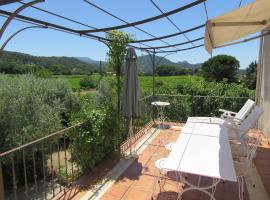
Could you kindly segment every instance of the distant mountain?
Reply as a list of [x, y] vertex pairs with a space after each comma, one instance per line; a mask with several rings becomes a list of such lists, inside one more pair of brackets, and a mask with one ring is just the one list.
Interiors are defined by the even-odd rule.
[[[155, 61], [156, 65], [169, 65], [174, 66], [177, 68], [188, 68], [197, 69], [201, 67], [201, 63], [195, 64], [190, 64], [189, 62], [185, 61], [181, 61], [176, 63], [169, 60], [170, 59], [159, 57], [161, 56], [157, 56], [155, 57], [156, 63]], [[138, 57], [138, 61], [139, 71], [143, 73], [151, 74], [152, 72], [152, 64], [151, 59], [149, 55], [143, 55], [145, 56], [140, 56]], [[76, 57], [77, 59], [81, 61], [99, 66], [100, 65], [100, 61], [97, 61], [87, 57]], [[102, 62], [102, 69], [103, 71], [106, 67], [107, 63], [103, 61]]]
[[77, 59], [81, 61], [89, 64], [93, 64], [94, 65], [100, 69], [100, 65], [101, 65], [101, 69], [102, 71], [106, 71], [106, 67], [107, 63], [104, 61], [100, 61], [94, 60], [88, 57], [74, 57]]
[[[201, 67], [201, 63], [195, 64], [191, 64], [188, 62], [187, 61], [173, 62], [166, 58], [164, 58], [160, 56], [156, 56], [155, 59], [156, 66], [163, 65], [169, 65], [174, 66], [177, 68], [188, 68], [197, 69]], [[144, 55], [146, 56], [139, 56], [138, 59], [138, 63], [140, 71], [141, 72], [148, 73], [152, 73], [152, 64], [151, 59], [149, 55]]]
[[[54, 56], [50, 57], [40, 56], [34, 56], [27, 54], [15, 52], [4, 51], [2, 55], [0, 55], [0, 73], [15, 74], [20, 74], [32, 72], [41, 69], [46, 69], [50, 71], [54, 74], [62, 74], [66, 75], [73, 74], [88, 74], [94, 71], [106, 71], [107, 67], [107, 63], [104, 61], [99, 61], [86, 57], [58, 57]], [[163, 58], [159, 56], [156, 56], [156, 65], [169, 65], [174, 66], [177, 68], [191, 68], [195, 69], [200, 68], [201, 64], [191, 64], [186, 61], [177, 62], [173, 62], [166, 58]], [[138, 56], [138, 61], [139, 71], [142, 73], [152, 74], [152, 63], [149, 55]]]

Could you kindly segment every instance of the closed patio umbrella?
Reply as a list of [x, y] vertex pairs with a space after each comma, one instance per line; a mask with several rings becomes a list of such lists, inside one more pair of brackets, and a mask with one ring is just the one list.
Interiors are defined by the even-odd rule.
[[134, 49], [134, 48], [129, 47], [127, 51], [126, 58], [125, 74], [123, 90], [122, 103], [122, 115], [128, 118], [129, 120], [129, 136], [128, 134], [130, 145], [130, 153], [132, 152], [131, 141], [132, 135], [133, 137], [132, 120], [135, 116], [136, 117], [140, 116], [141, 112], [139, 104], [140, 93], [138, 75], [137, 56]]

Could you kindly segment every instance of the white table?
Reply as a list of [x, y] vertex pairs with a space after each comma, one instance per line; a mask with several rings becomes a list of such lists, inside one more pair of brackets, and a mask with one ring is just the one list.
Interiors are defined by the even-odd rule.
[[[172, 150], [167, 159], [167, 161], [164, 166], [164, 169], [179, 172], [181, 180], [190, 187], [184, 189], [180, 196], [185, 192], [191, 190], [198, 190], [207, 194], [213, 199], [215, 199], [212, 193], [206, 190], [213, 188], [217, 185], [220, 180], [226, 180], [230, 181], [237, 182], [232, 156], [231, 150], [227, 134], [227, 127], [220, 124], [196, 123], [187, 122], [183, 128], [180, 135], [177, 140]], [[191, 174], [213, 178], [213, 180], [216, 180], [212, 185], [203, 187], [197, 186], [191, 184], [186, 180], [182, 177], [182, 173], [186, 173]]]
[[214, 117], [189, 117], [187, 120], [188, 123], [209, 123], [214, 124], [212, 123], [217, 124], [223, 124], [227, 121], [225, 120], [220, 118]]
[[169, 102], [155, 101], [156, 102], [151, 102], [151, 105], [156, 106], [158, 113], [158, 115], [157, 119], [160, 123], [159, 127], [161, 128], [163, 127], [162, 125], [164, 122], [165, 121], [164, 110], [165, 107], [170, 105], [170, 103]]

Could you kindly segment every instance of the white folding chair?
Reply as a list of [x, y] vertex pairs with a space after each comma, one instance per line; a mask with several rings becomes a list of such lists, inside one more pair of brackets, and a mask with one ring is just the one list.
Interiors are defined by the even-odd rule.
[[236, 113], [237, 112], [228, 111], [223, 109], [219, 109], [220, 112], [222, 112], [220, 118], [212, 117], [189, 117], [187, 121], [187, 122], [200, 123], [216, 123], [220, 124], [227, 123], [238, 126], [242, 125], [241, 124], [250, 113], [253, 108], [254, 108], [255, 104], [255, 102], [249, 99], [247, 101], [241, 109]]
[[259, 106], [255, 106], [253, 110], [250, 113], [242, 122], [239, 126], [238, 126], [234, 124], [224, 124], [229, 128], [228, 132], [230, 140], [231, 139], [236, 139], [241, 143], [245, 140], [245, 136], [246, 137], [249, 130], [255, 126], [258, 120], [263, 113], [263, 111]]
[[236, 124], [241, 124], [241, 123], [247, 116], [253, 108], [255, 106], [255, 102], [252, 100], [248, 99], [244, 105], [237, 113], [235, 112], [230, 111], [222, 109], [219, 109], [220, 113], [221, 111], [222, 113], [220, 118], [224, 119], [228, 118], [232, 118]]

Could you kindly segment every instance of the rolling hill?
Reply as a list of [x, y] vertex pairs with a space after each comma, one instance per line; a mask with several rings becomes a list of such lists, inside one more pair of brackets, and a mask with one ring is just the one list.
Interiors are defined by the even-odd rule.
[[[189, 68], [196, 69], [201, 67], [201, 65], [200, 63], [196, 64], [191, 64], [186, 61], [181, 61], [176, 63], [169, 60], [170, 59], [163, 58], [159, 56], [156, 56], [156, 65], [167, 65], [174, 66], [177, 68]], [[151, 59], [149, 55], [144, 55], [146, 56], [140, 56], [138, 57], [138, 61], [139, 71], [143, 73], [151, 74], [152, 72], [152, 64]], [[97, 61], [87, 57], [75, 57], [79, 60], [87, 63], [92, 64], [99, 66], [100, 65], [100, 61]], [[101, 65], [103, 71], [106, 67], [107, 63], [103, 61], [102, 61]]]
[[[15, 74], [21, 74], [36, 71], [41, 69], [45, 69], [50, 71], [54, 74], [62, 74], [66, 75], [75, 74], [88, 74], [94, 71], [106, 71], [107, 67], [107, 63], [104, 61], [97, 61], [92, 59], [88, 57], [58, 57], [54, 56], [50, 57], [40, 56], [34, 56], [27, 54], [17, 52], [13, 52], [5, 51], [0, 57], [0, 73]], [[167, 65], [174, 66], [177, 68], [191, 68], [193, 69], [200, 68], [201, 64], [191, 64], [186, 61], [178, 62], [173, 62], [165, 58], [159, 57], [161, 56], [156, 56], [156, 65]], [[147, 74], [152, 74], [152, 63], [149, 55], [138, 56], [138, 60], [139, 72]]]
[[27, 54], [15, 52], [11, 52], [5, 51], [0, 56], [0, 73], [15, 74], [31, 73], [31, 72], [43, 69], [49, 70], [54, 74], [62, 74], [66, 75], [73, 74], [88, 74], [94, 71], [100, 70], [96, 64], [90, 64], [71, 57], [54, 57], [34, 56]]

